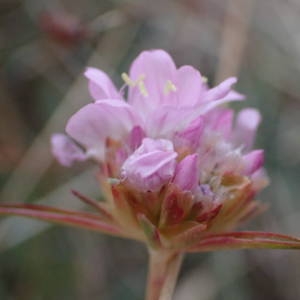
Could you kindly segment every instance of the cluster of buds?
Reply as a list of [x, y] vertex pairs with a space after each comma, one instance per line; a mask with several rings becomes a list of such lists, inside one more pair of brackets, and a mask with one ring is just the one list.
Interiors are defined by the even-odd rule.
[[[52, 147], [54, 155], [62, 165], [69, 166], [76, 161], [92, 160], [100, 167], [98, 176], [105, 199], [104, 203], [92, 200], [78, 192], [74, 192], [80, 199], [94, 207], [98, 213], [69, 211], [34, 205], [1, 205], [0, 213], [22, 215], [85, 228], [144, 242], [150, 250], [162, 253], [177, 253], [207, 251], [221, 249], [252, 248], [300, 248], [300, 239], [278, 234], [259, 232], [236, 232], [232, 231], [243, 222], [263, 211], [266, 206], [254, 200], [256, 196], [269, 182], [263, 167], [264, 155], [263, 150], [252, 150], [256, 131], [261, 119], [259, 112], [252, 108], [243, 109], [235, 116], [234, 111], [223, 105], [229, 101], [242, 101], [245, 97], [231, 88], [238, 80], [232, 76], [213, 88], [209, 88], [205, 77], [197, 70], [190, 66], [184, 66], [177, 68], [169, 54], [162, 50], [143, 51], [131, 65], [130, 72], [121, 74], [125, 84], [119, 91], [103, 71], [93, 68], [88, 68], [85, 73], [89, 83], [89, 90], [94, 102], [86, 105], [71, 117], [66, 126], [66, 134], [55, 134], [52, 138]], [[157, 297], [149, 296], [149, 300]]]

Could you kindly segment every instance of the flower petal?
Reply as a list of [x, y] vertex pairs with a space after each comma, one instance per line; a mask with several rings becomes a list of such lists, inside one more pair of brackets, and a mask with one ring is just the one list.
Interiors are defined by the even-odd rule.
[[197, 148], [200, 144], [201, 138], [204, 128], [204, 123], [203, 116], [202, 118], [201, 116], [191, 122], [186, 128], [176, 133], [174, 137], [174, 143], [176, 148], [186, 148], [191, 150], [192, 151], [196, 151]]
[[167, 140], [153, 140], [146, 137], [143, 141], [141, 146], [125, 161], [122, 167], [122, 174], [124, 179], [137, 189], [143, 191], [157, 191], [172, 178], [174, 174], [177, 154], [173, 149], [173, 146], [171, 142]]
[[120, 139], [130, 132], [134, 125], [141, 123], [138, 118], [130, 106], [122, 100], [102, 100], [97, 102], [94, 104], [88, 104], [71, 117], [66, 127], [66, 130], [69, 135], [86, 148], [88, 156], [101, 160], [104, 158], [105, 146], [106, 138], [109, 137], [116, 140]]
[[245, 99], [244, 95], [241, 94], [236, 92], [231, 89], [232, 85], [236, 83], [237, 81], [238, 80], [234, 77], [230, 77], [221, 83], [217, 86], [207, 91], [206, 93], [201, 100], [202, 106], [202, 114], [204, 114], [210, 111], [216, 107], [229, 102], [234, 101], [238, 101], [243, 100]]
[[258, 110], [252, 108], [248, 108], [241, 111], [240, 111], [237, 117], [235, 126], [234, 139], [235, 144], [239, 146], [242, 145], [245, 147], [242, 149], [246, 151], [251, 149], [252, 148], [256, 133], [257, 128], [259, 125], [261, 121], [261, 116]]
[[193, 192], [198, 186], [199, 184], [199, 177], [200, 175], [198, 163], [198, 156], [197, 154], [193, 154], [187, 156], [181, 161], [177, 164], [174, 178], [173, 183], [178, 186], [181, 190], [185, 191], [189, 191]]
[[95, 68], [90, 67], [84, 72], [85, 77], [89, 80], [89, 91], [91, 95], [94, 100], [109, 99], [119, 99], [121, 98], [120, 94], [115, 87], [113, 83], [107, 74], [100, 70]]
[[236, 91], [232, 90], [226, 95], [226, 96], [219, 100], [228, 101], [238, 101], [243, 100], [245, 99], [245, 95], [242, 94]]
[[264, 162], [264, 151], [262, 150], [255, 150], [243, 156], [244, 166], [244, 171], [246, 175], [250, 175], [252, 174], [262, 167]]
[[146, 119], [145, 126], [147, 134], [152, 137], [168, 138], [172, 138], [175, 132], [178, 132], [184, 130], [190, 122], [196, 118], [200, 115], [199, 110], [192, 107], [173, 107], [165, 106], [157, 109], [148, 115], [148, 118]]
[[133, 151], [137, 149], [141, 144], [143, 139], [145, 138], [145, 134], [143, 130], [140, 126], [135, 126], [131, 131], [129, 136], [128, 137], [128, 144], [131, 151]]
[[231, 77], [225, 80], [215, 87], [207, 91], [206, 95], [205, 96], [204, 101], [211, 101], [220, 100], [226, 97], [232, 90], [232, 85], [233, 85], [237, 82], [237, 78], [235, 77]]
[[82, 149], [77, 146], [70, 138], [63, 134], [54, 134], [51, 138], [52, 152], [55, 157], [59, 162], [61, 164], [68, 167], [71, 166], [74, 161], [83, 161], [87, 159], [87, 158]]
[[143, 95], [137, 85], [129, 88], [129, 101], [133, 106], [138, 107], [140, 111], [145, 111], [145, 106], [148, 107], [155, 106], [159, 105], [163, 96], [164, 88], [167, 80], [173, 81], [174, 76], [176, 71], [176, 67], [172, 59], [168, 53], [163, 50], [154, 50], [150, 51], [144, 51], [136, 58], [132, 64], [130, 71], [130, 78], [134, 81], [138, 80], [142, 76], [146, 77], [143, 81], [147, 92], [149, 94], [147, 98]]
[[186, 65], [179, 68], [176, 73], [176, 78], [174, 83], [176, 88], [176, 92], [170, 92], [170, 98], [167, 105], [172, 105], [172, 101], [175, 105], [176, 103], [173, 98], [177, 97], [177, 105], [181, 106], [193, 106], [198, 103], [202, 93], [206, 90], [205, 85], [202, 79], [200, 72], [194, 68]]
[[227, 138], [231, 135], [232, 129], [232, 125], [234, 114], [233, 110], [229, 109], [224, 109], [220, 108], [213, 111], [207, 116], [207, 122], [210, 123], [211, 129], [220, 133], [224, 136], [223, 137]]

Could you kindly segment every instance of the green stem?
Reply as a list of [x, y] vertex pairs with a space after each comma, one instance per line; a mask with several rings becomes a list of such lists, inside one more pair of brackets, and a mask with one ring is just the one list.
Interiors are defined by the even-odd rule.
[[146, 296], [146, 300], [171, 300], [182, 261], [183, 255], [180, 253], [163, 250], [157, 250], [149, 249], [149, 265]]

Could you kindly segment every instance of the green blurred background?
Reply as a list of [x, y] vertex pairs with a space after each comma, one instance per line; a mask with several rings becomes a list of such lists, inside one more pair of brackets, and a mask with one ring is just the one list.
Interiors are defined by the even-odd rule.
[[[121, 84], [120, 73], [127, 70], [131, 60], [142, 50], [152, 48], [163, 48], [171, 53], [178, 65], [192, 64], [207, 76], [210, 84], [217, 83], [228, 76], [235, 75], [239, 77], [238, 90], [247, 95], [249, 101], [233, 106], [238, 109], [244, 106], [258, 107], [264, 116], [257, 140], [257, 147], [266, 149], [266, 166], [272, 183], [259, 198], [270, 205], [269, 211], [248, 224], [247, 228], [300, 235], [300, 52], [300, 0], [183, 0], [179, 1], [91, 0], [0, 0], [0, 201], [38, 202], [76, 209], [83, 207], [69, 192], [72, 187], [90, 196], [99, 197], [95, 171], [88, 162], [67, 170], [54, 162], [49, 149], [50, 133], [63, 131], [66, 120], [79, 108], [90, 101], [86, 81], [81, 74], [87, 65], [103, 69], [113, 77], [116, 83]], [[112, 238], [81, 230], [64, 228], [26, 219], [11, 217], [0, 220], [0, 299], [7, 300], [100, 300], [142, 300], [146, 276], [147, 253], [143, 247], [133, 242]], [[253, 299], [290, 300], [300, 299], [300, 252], [292, 251], [251, 250], [190, 255], [185, 259], [176, 292], [175, 300], [249, 300]]]

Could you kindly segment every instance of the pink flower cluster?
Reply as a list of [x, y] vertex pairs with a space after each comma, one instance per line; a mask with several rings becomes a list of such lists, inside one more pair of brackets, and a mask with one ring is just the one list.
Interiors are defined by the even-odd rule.
[[[226, 195], [222, 186], [222, 178], [228, 174], [248, 177], [253, 183], [253, 188], [255, 192], [264, 187], [267, 180], [262, 168], [263, 162], [263, 150], [252, 150], [255, 134], [261, 118], [258, 111], [250, 108], [242, 110], [234, 120], [234, 111], [222, 105], [231, 101], [243, 100], [244, 96], [231, 89], [238, 79], [231, 77], [210, 89], [199, 71], [190, 66], [184, 66], [177, 68], [169, 54], [162, 50], [143, 51], [132, 63], [129, 74], [123, 73], [124, 86], [119, 91], [106, 74], [96, 68], [88, 68], [85, 74], [89, 81], [89, 90], [94, 102], [85, 106], [72, 116], [66, 126], [67, 135], [55, 134], [52, 139], [53, 153], [62, 165], [69, 166], [75, 161], [81, 161], [90, 158], [96, 161], [102, 166], [106, 166], [107, 176], [118, 180], [135, 190], [145, 192], [149, 191], [154, 192], [171, 183], [177, 186], [180, 190], [191, 192], [197, 201], [203, 200], [221, 203]], [[126, 101], [124, 96], [126, 86], [128, 96]]]
[[[88, 68], [85, 74], [89, 81], [89, 90], [94, 102], [85, 106], [72, 116], [66, 126], [67, 135], [57, 134], [52, 137], [53, 153], [63, 165], [70, 166], [74, 161], [95, 160], [100, 167], [99, 181], [106, 200], [101, 207], [109, 216], [108, 220], [123, 236], [143, 241], [151, 247], [184, 251], [195, 251], [213, 247], [203, 244], [206, 236], [230, 231], [241, 223], [264, 210], [264, 205], [254, 200], [255, 195], [269, 182], [263, 170], [263, 150], [252, 150], [255, 134], [261, 118], [257, 110], [249, 108], [243, 110], [234, 117], [234, 112], [223, 105], [231, 101], [243, 100], [244, 96], [231, 89], [238, 79], [231, 77], [213, 88], [209, 88], [204, 77], [197, 70], [190, 66], [176, 67], [169, 54], [162, 50], [144, 51], [135, 59], [128, 74], [122, 73], [125, 85], [118, 91], [108, 76], [100, 70]], [[124, 96], [127, 90], [127, 102]]]
[[28, 203], [23, 204], [1, 203], [0, 215], [18, 215], [90, 230], [143, 242], [148, 247], [150, 256], [147, 299], [170, 299], [183, 254], [187, 253], [231, 249], [255, 248], [284, 249], [300, 249], [300, 238], [269, 232], [243, 231], [235, 232], [236, 227], [264, 210], [265, 206], [255, 200], [256, 194], [269, 183], [263, 168], [264, 155], [263, 150], [252, 150], [257, 128], [261, 120], [259, 112], [251, 108], [244, 109], [235, 116], [235, 112], [224, 105], [229, 102], [243, 100], [244, 96], [231, 89], [238, 79], [231, 77], [213, 88], [209, 88], [205, 78], [191, 66], [176, 67], [169, 54], [162, 50], [143, 51], [133, 63], [128, 74], [121, 74], [125, 83], [119, 91], [104, 72], [94, 68], [88, 68], [85, 75], [89, 81], [89, 90], [94, 102], [86, 105], [71, 117], [66, 126], [67, 135], [55, 134], [52, 138], [52, 152], [61, 164], [69, 166], [76, 161], [93, 160], [99, 167], [98, 181], [105, 201], [96, 201], [74, 190], [73, 194], [95, 211], [81, 212]]

